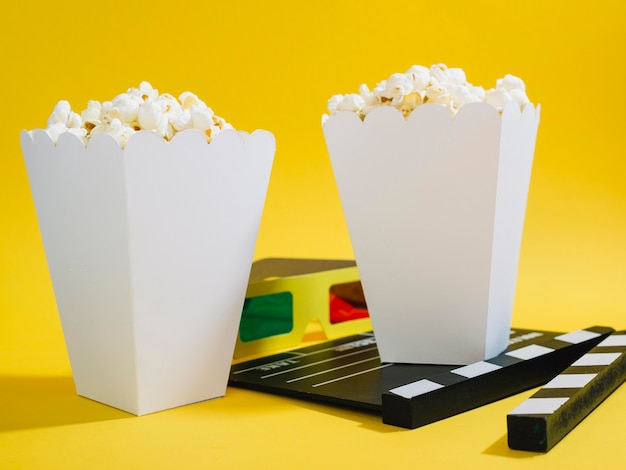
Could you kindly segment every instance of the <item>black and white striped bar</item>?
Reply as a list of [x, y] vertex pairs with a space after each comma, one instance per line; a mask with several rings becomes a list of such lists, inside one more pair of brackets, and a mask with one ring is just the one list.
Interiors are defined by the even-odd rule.
[[543, 384], [558, 374], [615, 331], [611, 328], [597, 326], [560, 335], [545, 342], [540, 342], [509, 350], [491, 359], [456, 368], [442, 374], [419, 380], [391, 389], [382, 395], [382, 414], [384, 423], [406, 428], [412, 429], [461, 413], [497, 400]]
[[626, 331], [620, 331], [609, 336], [507, 415], [508, 439], [509, 447], [513, 449], [540, 452], [547, 452], [576, 426], [608, 396], [626, 380]]

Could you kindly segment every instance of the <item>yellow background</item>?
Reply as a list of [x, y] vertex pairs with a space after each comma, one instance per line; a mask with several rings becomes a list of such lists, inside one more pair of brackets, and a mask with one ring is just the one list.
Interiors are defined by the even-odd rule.
[[89, 99], [107, 100], [144, 80], [174, 95], [190, 89], [241, 130], [268, 129], [276, 135], [278, 149], [255, 257], [288, 256], [347, 258], [353, 256], [319, 125], [328, 98], [335, 93], [355, 92], [363, 81], [371, 85], [414, 64], [444, 63], [465, 68], [470, 82], [488, 87], [507, 72], [524, 78], [531, 101], [542, 104], [542, 116], [531, 183], [514, 314], [515, 326], [567, 331], [597, 324], [626, 329], [626, 162], [624, 146], [624, 78], [626, 74], [626, 3], [620, 0], [587, 2], [532, 0], [517, 2], [497, 0], [430, 2], [399, 2], [324, 0], [308, 3], [280, 1], [180, 1], [7, 2], [0, 16], [0, 36], [2, 40], [0, 178], [0, 468], [225, 468], [256, 463], [256, 467], [323, 467], [350, 461], [362, 466], [467, 464], [495, 467], [568, 462], [576, 468], [584, 462], [615, 461], [621, 452], [626, 411], [626, 391], [623, 387], [545, 457], [507, 450], [505, 417], [529, 392], [414, 431], [404, 431], [382, 425], [378, 416], [232, 389], [224, 399], [137, 418], [75, 396], [69, 366], [19, 144], [19, 130], [43, 127], [56, 101], [66, 99], [81, 111]]

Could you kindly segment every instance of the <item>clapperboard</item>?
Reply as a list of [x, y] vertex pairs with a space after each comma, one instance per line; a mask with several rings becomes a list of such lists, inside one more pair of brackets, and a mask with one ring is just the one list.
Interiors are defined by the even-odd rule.
[[368, 332], [233, 365], [228, 383], [233, 386], [368, 410], [381, 414], [384, 423], [411, 429], [428, 424], [544, 384], [560, 373], [613, 332], [612, 328], [595, 326], [567, 334], [536, 330], [512, 329], [509, 346], [505, 352], [494, 358], [465, 366], [381, 363], [373, 333]]
[[609, 336], [588, 352], [508, 414], [507, 421], [509, 447], [513, 449], [541, 452], [547, 452], [581, 421], [610, 394], [623, 383], [626, 377], [626, 331], [620, 331]]

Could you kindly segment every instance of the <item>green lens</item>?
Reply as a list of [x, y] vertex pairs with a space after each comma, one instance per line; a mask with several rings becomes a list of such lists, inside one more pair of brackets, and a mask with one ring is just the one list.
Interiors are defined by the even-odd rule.
[[293, 328], [293, 297], [290, 291], [270, 294], [245, 299], [239, 331], [241, 341], [247, 342], [284, 334], [291, 332]]

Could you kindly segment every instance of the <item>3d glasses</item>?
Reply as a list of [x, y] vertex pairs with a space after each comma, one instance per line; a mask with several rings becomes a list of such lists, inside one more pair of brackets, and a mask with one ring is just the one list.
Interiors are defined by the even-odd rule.
[[235, 358], [297, 346], [302, 340], [310, 321], [319, 321], [327, 340], [372, 330], [356, 264], [353, 260], [325, 260], [309, 259], [269, 258], [253, 262], [235, 350]]

